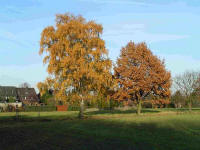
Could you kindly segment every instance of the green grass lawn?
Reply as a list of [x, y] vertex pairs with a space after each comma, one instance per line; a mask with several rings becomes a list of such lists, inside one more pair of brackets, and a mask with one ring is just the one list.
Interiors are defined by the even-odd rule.
[[135, 110], [128, 110], [120, 111], [122, 110], [110, 111], [99, 111], [92, 109], [85, 112], [86, 118], [82, 120], [77, 119], [78, 112], [41, 112], [39, 118], [37, 112], [28, 112], [20, 113], [20, 119], [15, 121], [15, 113], [0, 113], [0, 150], [40, 150], [108, 150], [182, 150], [200, 150], [200, 110], [196, 109], [191, 113], [184, 111], [172, 109], [159, 109], [155, 110], [149, 109], [145, 109], [142, 115], [138, 117], [135, 113]]

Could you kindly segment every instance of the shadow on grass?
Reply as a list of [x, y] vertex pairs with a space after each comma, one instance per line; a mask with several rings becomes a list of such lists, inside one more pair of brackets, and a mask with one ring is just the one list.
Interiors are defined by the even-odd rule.
[[[10, 116], [1, 116], [0, 119], [0, 128], [2, 124], [13, 123], [18, 123], [22, 122], [20, 123], [27, 122], [45, 122], [56, 121], [69, 120], [73, 120], [79, 118], [75, 116], [79, 116], [76, 114], [72, 116], [68, 115], [58, 115], [54, 116], [54, 115], [45, 116], [41, 115], [44, 113], [40, 113], [40, 115], [31, 116], [27, 113], [28, 114], [23, 114], [19, 113], [19, 116], [14, 115]], [[30, 113], [32, 113], [31, 111]]]
[[[126, 114], [137, 113], [136, 109], [129, 109], [127, 110], [100, 110], [89, 112], [84, 113], [87, 115], [91, 115], [106, 114]], [[144, 113], [157, 113], [162, 112], [160, 110], [150, 109], [142, 109], [143, 110], [140, 112]]]
[[[45, 116], [41, 115], [44, 113], [42, 111], [39, 116], [37, 112], [29, 112], [36, 114], [33, 116], [27, 115], [20, 112], [18, 117], [15, 116], [17, 115], [7, 116], [1, 116], [0, 119], [0, 124], [5, 124], [11, 122], [9, 123], [16, 122], [45, 122], [54, 121], [67, 120], [71, 120], [78, 119], [78, 113], [73, 115], [74, 116], [66, 115], [60, 115], [52, 116], [54, 115]], [[113, 114], [136, 114], [136, 110], [134, 109], [130, 109], [128, 110], [100, 110], [88, 112], [87, 111], [84, 113], [86, 118], [94, 115]], [[142, 113], [157, 113], [161, 112], [160, 110], [150, 109], [144, 109], [143, 108]]]
[[[189, 108], [166, 108], [166, 110], [175, 111], [184, 111], [182, 112], [186, 111], [190, 111]], [[200, 111], [200, 108], [192, 108], [192, 111]], [[164, 107], [164, 109], [165, 109], [165, 108]]]
[[[30, 117], [23, 115], [20, 122], [16, 122], [10, 118], [12, 122], [6, 122], [10, 126], [0, 128], [0, 137], [1, 135], [0, 145], [1, 149], [28, 149], [34, 150], [38, 149], [49, 150], [63, 150], [67, 149], [80, 150], [108, 150], [112, 149], [119, 150], [167, 150], [175, 150], [179, 149], [184, 150], [200, 150], [200, 135], [196, 134], [200, 129], [200, 120], [195, 119], [190, 121], [172, 119], [162, 120], [157, 119], [156, 116], [150, 120], [144, 120], [140, 121], [134, 120], [119, 121], [120, 120], [98, 119], [90, 118], [82, 120], [74, 118], [70, 119], [67, 117], [55, 118], [55, 116], [41, 117], [40, 118], [34, 117]], [[1, 122], [3, 120], [8, 120], [8, 118], [1, 118]], [[160, 122], [164, 123], [161, 126]], [[45, 122], [44, 119], [48, 119]]]

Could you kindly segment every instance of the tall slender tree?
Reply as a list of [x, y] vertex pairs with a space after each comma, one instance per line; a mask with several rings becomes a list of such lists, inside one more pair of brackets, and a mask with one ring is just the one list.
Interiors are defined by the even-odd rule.
[[112, 77], [110, 72], [112, 64], [110, 59], [108, 57], [108, 52], [105, 47], [105, 43], [101, 36], [103, 29], [102, 25], [98, 24], [93, 21], [87, 21], [81, 16], [75, 16], [71, 14], [61, 14], [56, 16], [56, 26], [50, 26], [45, 28], [42, 33], [40, 43], [40, 54], [46, 53], [44, 59], [44, 63], [49, 65], [48, 66], [47, 70], [50, 76], [45, 82], [53, 88], [55, 96], [58, 98], [56, 99], [66, 102], [68, 96], [70, 96], [70, 101], [79, 101], [81, 106], [80, 117], [83, 117], [83, 108], [84, 102], [89, 94], [101, 93], [101, 89], [104, 88], [109, 87], [109, 81], [111, 81]]
[[152, 53], [145, 43], [142, 43], [136, 44], [133, 42], [129, 42], [126, 46], [121, 49], [121, 53], [120, 56], [117, 61], [117, 65], [114, 69], [115, 73], [115, 77], [119, 85], [119, 88], [114, 97], [119, 100], [132, 100], [136, 102], [137, 104], [137, 113], [140, 114], [141, 112], [142, 102], [149, 94], [165, 98], [170, 97], [171, 76], [170, 72], [166, 71], [165, 67], [164, 62], [154, 55]]

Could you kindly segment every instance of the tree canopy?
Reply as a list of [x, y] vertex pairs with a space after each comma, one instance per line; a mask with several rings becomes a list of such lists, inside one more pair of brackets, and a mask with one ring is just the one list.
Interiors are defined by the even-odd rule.
[[47, 88], [52, 88], [57, 99], [64, 101], [66, 101], [68, 96], [70, 96], [70, 101], [83, 100], [90, 94], [100, 93], [110, 85], [109, 81], [111, 81], [112, 77], [110, 72], [111, 70], [112, 63], [108, 56], [108, 51], [105, 47], [105, 43], [101, 36], [103, 29], [102, 25], [98, 24], [93, 21], [87, 21], [81, 16], [75, 16], [71, 14], [60, 14], [56, 16], [56, 26], [52, 26], [46, 27], [43, 31], [41, 35], [40, 46], [40, 54], [45, 54], [43, 62], [48, 65], [47, 69], [49, 76], [45, 82], [46, 83], [39, 83], [38, 85], [41, 90]]
[[146, 43], [140, 43], [136, 44], [133, 42], [129, 42], [126, 46], [121, 49], [121, 53], [120, 56], [117, 61], [117, 65], [114, 69], [115, 73], [115, 77], [119, 85], [118, 91], [114, 96], [116, 99], [121, 100], [132, 100], [137, 102], [138, 106], [138, 113], [140, 113], [141, 107], [141, 101], [143, 100], [149, 95], [160, 96], [158, 97], [166, 98], [170, 96], [171, 76], [170, 72], [168, 72], [165, 68], [164, 61], [161, 61], [159, 58], [152, 54], [151, 50], [147, 47]]

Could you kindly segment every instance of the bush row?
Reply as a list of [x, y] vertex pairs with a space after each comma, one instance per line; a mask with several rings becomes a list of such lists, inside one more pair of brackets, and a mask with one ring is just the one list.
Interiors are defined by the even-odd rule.
[[22, 110], [22, 111], [29, 112], [35, 112], [42, 111], [40, 112], [47, 111], [56, 111], [57, 110], [56, 106], [24, 106]]

